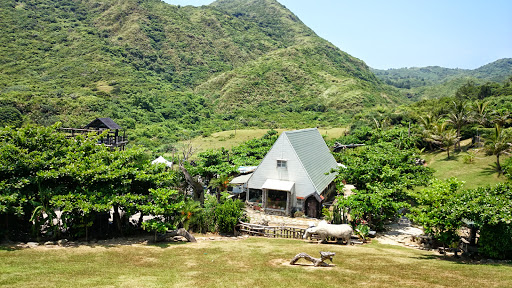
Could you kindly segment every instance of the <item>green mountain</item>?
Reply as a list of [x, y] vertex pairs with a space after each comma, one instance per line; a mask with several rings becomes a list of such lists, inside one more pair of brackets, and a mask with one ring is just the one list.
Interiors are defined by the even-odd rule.
[[401, 102], [398, 93], [378, 80], [365, 63], [345, 53], [318, 36], [285, 7], [274, 0], [220, 0], [206, 7], [174, 6], [157, 0], [5, 0], [0, 3], [0, 109], [9, 109], [11, 115], [21, 115], [23, 122], [47, 125], [61, 120], [64, 126], [81, 127], [96, 117], [111, 117], [123, 127], [131, 129], [132, 139], [144, 144], [155, 146], [200, 133], [207, 134], [215, 130], [235, 128], [239, 125], [266, 127], [295, 127], [317, 125], [338, 125], [363, 108], [380, 104], [387, 105]]
[[503, 82], [512, 76], [512, 58], [504, 58], [483, 66], [474, 70], [464, 69], [453, 69], [436, 66], [432, 66], [419, 68], [417, 67], [385, 70], [371, 69], [374, 74], [381, 80], [387, 84], [395, 87], [401, 89], [403, 93], [407, 95], [414, 100], [436, 98], [447, 96], [453, 96], [459, 87], [470, 81], [480, 85], [489, 82]]

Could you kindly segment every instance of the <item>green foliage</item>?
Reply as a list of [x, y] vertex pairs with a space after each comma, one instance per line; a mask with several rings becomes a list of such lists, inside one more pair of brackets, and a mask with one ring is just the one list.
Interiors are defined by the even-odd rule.
[[504, 175], [510, 180], [512, 180], [512, 157], [505, 160], [503, 167]]
[[197, 216], [198, 217], [192, 218], [190, 225], [191, 229], [198, 232], [202, 233], [213, 232], [217, 232], [216, 213], [215, 215], [217, 204], [218, 206], [217, 198], [214, 196], [210, 194], [206, 195], [203, 207], [201, 211]]
[[324, 207], [323, 207], [322, 211], [323, 219], [329, 223], [333, 223], [332, 222], [334, 218], [334, 213], [329, 210], [328, 208]]
[[129, 131], [130, 141], [155, 150], [166, 144], [216, 131], [236, 129], [240, 125], [247, 127], [308, 127], [349, 120], [345, 115], [340, 118], [339, 112], [351, 113], [377, 103], [387, 105], [399, 101], [396, 91], [384, 87], [363, 62], [343, 52], [318, 36], [286, 8], [275, 1], [230, 2], [221, 1], [210, 6], [181, 8], [159, 1], [93, 1], [7, 0], [0, 5], [0, 25], [7, 28], [0, 31], [0, 53], [5, 56], [0, 63], [0, 103], [11, 100], [7, 113], [0, 113], [12, 125], [19, 126], [23, 122], [50, 125], [60, 121], [67, 127], [82, 127], [97, 116], [110, 117]]
[[453, 243], [458, 241], [459, 237], [457, 233], [462, 224], [461, 219], [460, 211], [453, 207], [452, 201], [457, 195], [463, 184], [463, 183], [454, 178], [451, 178], [444, 181], [434, 179], [428, 188], [414, 194], [418, 206], [411, 208], [410, 216], [413, 221], [423, 226], [425, 230], [425, 233], [433, 235], [435, 239], [447, 246], [451, 247]]
[[386, 142], [378, 142], [378, 143], [344, 151], [345, 152], [334, 154], [337, 161], [344, 164], [347, 168], [340, 168], [336, 179], [339, 183], [343, 180], [356, 186], [357, 189], [354, 194], [346, 198], [342, 196], [337, 197], [339, 210], [350, 209], [350, 214], [353, 218], [367, 221], [369, 225], [381, 230], [384, 222], [398, 216], [398, 210], [409, 207], [407, 190], [427, 184], [433, 173], [429, 168], [416, 165], [416, 159], [420, 156], [416, 149], [399, 149], [394, 143]]
[[0, 107], [0, 127], [7, 126], [21, 127], [23, 120], [22, 115], [20, 111], [14, 107], [8, 107]]
[[508, 223], [498, 223], [500, 224], [490, 225], [491, 224], [483, 225], [480, 229], [480, 237], [478, 241], [479, 249], [479, 253], [483, 256], [498, 259], [512, 259], [512, 224]]
[[[115, 211], [120, 209], [131, 215], [140, 211], [154, 215], [164, 215], [166, 222], [176, 225], [168, 210], [181, 201], [172, 196], [174, 192], [158, 189], [165, 187], [176, 187], [179, 179], [175, 172], [166, 171], [164, 167], [150, 165], [148, 156], [141, 149], [128, 149], [124, 151], [113, 151], [102, 145], [97, 145], [98, 136], [79, 137], [72, 139], [67, 139], [64, 134], [57, 132], [58, 124], [50, 127], [41, 127], [29, 126], [15, 130], [11, 128], [0, 128], [0, 211], [17, 220], [11, 227], [19, 226], [15, 233], [29, 233], [32, 221], [35, 223], [34, 230], [38, 236], [55, 236], [56, 231], [65, 231], [71, 237], [88, 236], [88, 229], [96, 223], [99, 215], [103, 213], [109, 213], [113, 206]], [[52, 211], [61, 210], [62, 226], [60, 221], [52, 221], [56, 218]], [[117, 234], [122, 232], [123, 224], [119, 223]], [[115, 217], [114, 222], [119, 222], [121, 217]]]
[[355, 230], [354, 230], [356, 235], [362, 240], [364, 241], [368, 238], [370, 230], [370, 227], [366, 225], [362, 224], [360, 224], [356, 226]]
[[503, 129], [499, 124], [496, 124], [494, 131], [485, 137], [484, 148], [487, 154], [496, 156], [496, 168], [501, 174], [502, 170], [500, 160], [500, 156], [507, 153], [508, 151], [512, 150], [512, 133], [508, 130]]
[[470, 164], [474, 163], [475, 158], [476, 156], [476, 152], [473, 150], [469, 151], [468, 150], [467, 154], [463, 155], [463, 163], [466, 164]]
[[[149, 201], [140, 207], [142, 213], [146, 215], [158, 215], [149, 221], [142, 223], [143, 229], [162, 233], [167, 231], [176, 229], [178, 224], [185, 222], [191, 207], [189, 203], [189, 209], [185, 209], [185, 204], [183, 200], [183, 194], [177, 192], [179, 191], [163, 188], [156, 189], [150, 189], [148, 197]], [[186, 216], [184, 220], [182, 216]]]
[[444, 181], [434, 180], [428, 188], [414, 194], [418, 206], [411, 208], [411, 217], [415, 222], [424, 226], [425, 232], [431, 234], [444, 245], [450, 246], [454, 243], [458, 243], [459, 239], [458, 230], [465, 225], [464, 222], [468, 220], [473, 222], [480, 229], [479, 250], [483, 256], [498, 258], [508, 258], [511, 252], [509, 248], [512, 242], [511, 232], [512, 218], [512, 190], [510, 184], [499, 184], [493, 187], [482, 187], [471, 190], [461, 190], [462, 183], [453, 178]]
[[243, 216], [243, 212], [244, 204], [238, 199], [234, 200], [231, 198], [227, 198], [228, 194], [224, 194], [221, 203], [217, 205], [215, 211], [218, 229], [219, 232], [224, 233], [230, 233], [234, 232], [235, 227]]

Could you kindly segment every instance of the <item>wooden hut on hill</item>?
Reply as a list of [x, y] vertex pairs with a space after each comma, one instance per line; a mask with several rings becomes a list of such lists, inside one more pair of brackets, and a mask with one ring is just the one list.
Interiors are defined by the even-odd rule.
[[[102, 133], [106, 130], [108, 131], [105, 137], [101, 138], [97, 143], [104, 145], [113, 149], [118, 149], [123, 150], [127, 142], [128, 142], [126, 137], [125, 132], [122, 128], [110, 118], [97, 118], [82, 128], [62, 128], [61, 130], [67, 133], [69, 137], [74, 137], [77, 135], [92, 133], [96, 133], [98, 135]], [[119, 130], [123, 130], [122, 136], [119, 132]]]

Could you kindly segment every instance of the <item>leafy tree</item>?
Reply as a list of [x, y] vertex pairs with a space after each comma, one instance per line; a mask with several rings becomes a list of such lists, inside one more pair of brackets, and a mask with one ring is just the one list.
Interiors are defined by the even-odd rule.
[[453, 207], [452, 200], [462, 188], [463, 183], [454, 178], [451, 178], [444, 181], [434, 179], [430, 185], [426, 188], [417, 193], [411, 192], [415, 199], [417, 205], [411, 208], [411, 214], [408, 215], [416, 223], [421, 224], [424, 228], [426, 233], [432, 235], [445, 246], [451, 247], [459, 241], [458, 230], [462, 226], [460, 211]]
[[147, 215], [153, 215], [154, 218], [142, 224], [143, 229], [150, 231], [154, 231], [155, 241], [157, 240], [157, 233], [163, 233], [167, 231], [176, 229], [178, 224], [184, 222], [181, 216], [185, 215], [183, 195], [175, 190], [160, 188], [158, 189], [150, 189], [149, 202], [146, 204], [141, 206], [141, 211]]
[[491, 120], [495, 125], [499, 125], [501, 127], [505, 127], [505, 125], [510, 123], [512, 121], [511, 116], [509, 111], [505, 109], [498, 109], [492, 113]]
[[489, 117], [491, 113], [488, 108], [488, 106], [490, 102], [486, 101], [480, 101], [476, 100], [478, 101], [473, 102], [473, 106], [472, 121], [477, 123], [483, 127], [487, 127], [486, 126], [489, 122]]
[[458, 88], [458, 89], [455, 94], [455, 98], [459, 99], [460, 100], [471, 100], [476, 99], [479, 92], [479, 90], [475, 83], [475, 82], [470, 80], [465, 84]]
[[437, 117], [430, 113], [425, 114], [427, 115], [421, 116], [419, 117], [420, 121], [419, 123], [421, 130], [420, 132], [423, 139], [430, 144], [430, 150], [432, 150], [432, 143], [435, 143], [432, 138], [432, 135], [435, 134], [436, 129], [436, 125], [439, 121], [438, 117]]
[[338, 196], [339, 209], [351, 208], [351, 215], [359, 219], [365, 220], [372, 226], [380, 229], [385, 221], [394, 218], [400, 209], [408, 207], [409, 196], [406, 191], [420, 185], [425, 185], [432, 176], [432, 171], [426, 167], [416, 165], [416, 160], [419, 156], [419, 152], [415, 149], [399, 149], [391, 142], [382, 142], [371, 145], [365, 146], [335, 154], [337, 161], [344, 164], [347, 168], [340, 168], [336, 178], [339, 183], [343, 180], [356, 186], [355, 194], [348, 197]]
[[[178, 178], [175, 172], [166, 171], [164, 167], [150, 165], [147, 155], [141, 149], [128, 149], [124, 151], [113, 151], [102, 145], [97, 145], [98, 136], [78, 137], [70, 140], [57, 131], [58, 124], [51, 127], [36, 127], [30, 126], [15, 130], [11, 128], [0, 129], [0, 211], [6, 218], [15, 222], [10, 226], [18, 229], [8, 228], [11, 233], [18, 233], [17, 237], [25, 237], [30, 230], [34, 231], [35, 236], [54, 236], [60, 231], [66, 231], [69, 237], [89, 236], [89, 229], [99, 223], [98, 216], [114, 210], [114, 222], [118, 234], [123, 232], [124, 227], [119, 211], [134, 214], [141, 211], [143, 205], [147, 205], [151, 190], [166, 187], [177, 187]], [[55, 216], [51, 211], [61, 210], [61, 221], [53, 221]], [[105, 237], [107, 232], [103, 231], [101, 237]], [[92, 231], [97, 235], [101, 231]]]

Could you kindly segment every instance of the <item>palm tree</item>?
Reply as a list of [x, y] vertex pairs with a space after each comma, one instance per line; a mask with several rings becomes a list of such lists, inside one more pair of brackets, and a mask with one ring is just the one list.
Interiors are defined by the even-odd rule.
[[430, 113], [428, 113], [424, 116], [426, 117], [420, 116], [420, 119], [419, 124], [422, 129], [421, 134], [422, 134], [422, 138], [430, 144], [430, 150], [433, 150], [432, 145], [433, 141], [429, 141], [431, 137], [435, 130], [435, 125], [438, 121], [438, 118]]
[[472, 122], [473, 122], [477, 123], [483, 127], [485, 127], [489, 123], [489, 119], [490, 113], [487, 108], [487, 107], [489, 103], [488, 101], [480, 101], [476, 100], [473, 104], [473, 109]]
[[510, 117], [510, 112], [504, 109], [500, 109], [502, 110], [494, 111], [494, 112], [492, 116], [492, 122], [496, 125], [500, 125], [498, 126], [502, 127], [506, 124], [511, 122], [512, 120]]
[[512, 148], [512, 135], [505, 130], [498, 124], [496, 123], [494, 133], [490, 134], [485, 140], [484, 148], [487, 154], [496, 156], [496, 168], [500, 174], [501, 173], [500, 156], [503, 154], [507, 154]]
[[449, 150], [450, 152], [450, 147], [459, 141], [459, 137], [458, 137], [455, 129], [447, 129], [448, 121], [440, 123], [435, 123], [433, 128], [434, 128], [430, 136], [427, 141], [429, 141], [438, 145], [442, 148], [444, 147], [447, 152], [447, 158], [450, 158]]
[[458, 139], [456, 143], [459, 150], [460, 150], [460, 137], [461, 137], [460, 133], [461, 129], [464, 125], [470, 121], [470, 112], [467, 108], [467, 102], [463, 101], [452, 101], [453, 105], [451, 110], [449, 114], [448, 113], [448, 118], [447, 122], [448, 122], [454, 125], [456, 129], [456, 135]]

